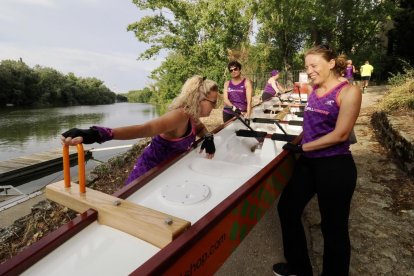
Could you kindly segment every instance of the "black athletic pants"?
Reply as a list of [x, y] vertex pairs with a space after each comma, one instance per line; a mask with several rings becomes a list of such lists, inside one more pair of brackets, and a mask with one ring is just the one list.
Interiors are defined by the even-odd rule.
[[300, 275], [312, 276], [312, 269], [308, 253], [305, 234], [301, 219], [304, 208], [314, 195], [317, 194], [321, 218], [321, 228], [324, 241], [323, 276], [340, 276], [349, 274], [350, 250], [350, 243], [348, 229], [348, 223], [350, 204], [355, 187], [357, 174], [355, 164], [351, 154], [330, 157], [318, 158], [307, 158], [300, 156], [294, 170], [293, 176], [283, 191], [278, 204], [278, 208], [283, 236], [284, 255], [290, 266]]

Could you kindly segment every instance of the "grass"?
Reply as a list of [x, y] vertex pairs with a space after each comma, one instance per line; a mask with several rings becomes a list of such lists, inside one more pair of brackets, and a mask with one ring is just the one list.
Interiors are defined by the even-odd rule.
[[383, 98], [379, 105], [379, 110], [386, 112], [399, 111], [403, 111], [414, 110], [414, 67], [406, 67], [404, 70], [404, 74], [398, 74], [391, 77], [389, 81], [391, 85], [391, 89]]

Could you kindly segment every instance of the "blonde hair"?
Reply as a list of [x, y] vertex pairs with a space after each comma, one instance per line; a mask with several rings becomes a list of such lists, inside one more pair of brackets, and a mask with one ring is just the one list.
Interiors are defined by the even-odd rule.
[[217, 83], [211, 80], [203, 78], [202, 76], [196, 75], [188, 79], [187, 79], [182, 88], [180, 93], [173, 101], [169, 107], [170, 110], [181, 108], [184, 108], [184, 111], [194, 119], [198, 120], [200, 113], [200, 103], [203, 99], [207, 98], [208, 94], [213, 91], [218, 92], [218, 87]]
[[337, 55], [334, 50], [327, 45], [324, 44], [322, 45], [315, 46], [306, 51], [305, 56], [312, 54], [320, 55], [328, 62], [333, 59], [335, 60], [335, 66], [332, 70], [336, 75], [341, 76], [345, 70], [347, 65], [347, 59], [346, 55]]

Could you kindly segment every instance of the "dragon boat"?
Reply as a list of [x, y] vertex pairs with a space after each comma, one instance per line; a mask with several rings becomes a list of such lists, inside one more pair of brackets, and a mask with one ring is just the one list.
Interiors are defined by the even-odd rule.
[[[209, 275], [218, 270], [275, 201], [291, 176], [295, 162], [295, 155], [281, 148], [288, 141], [299, 142], [302, 129], [301, 124], [304, 104], [296, 99], [288, 104], [274, 98], [269, 102], [255, 106], [250, 124], [239, 116], [215, 129], [214, 139], [217, 151], [212, 161], [199, 154], [200, 140], [196, 142], [195, 148], [165, 161], [113, 195], [109, 195], [87, 188], [84, 184], [83, 153], [82, 146], [78, 144], [79, 174], [79, 185], [70, 181], [68, 160], [64, 159], [65, 180], [46, 186], [46, 197], [79, 212], [77, 217], [4, 263], [0, 265], [0, 275], [165, 275]], [[64, 147], [64, 158], [69, 149]]]

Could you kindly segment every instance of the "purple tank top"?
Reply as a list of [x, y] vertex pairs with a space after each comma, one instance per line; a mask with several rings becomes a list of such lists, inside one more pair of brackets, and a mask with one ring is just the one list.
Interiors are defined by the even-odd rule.
[[[228, 98], [233, 105], [240, 109], [243, 113], [247, 111], [247, 109], [246, 86], [245, 85], [246, 79], [243, 79], [240, 83], [236, 85], [232, 83], [231, 79], [229, 82], [227, 93], [228, 91]], [[233, 113], [224, 109], [224, 112], [231, 114]]]
[[173, 155], [180, 154], [184, 152], [189, 149], [194, 142], [196, 138], [196, 132], [195, 123], [190, 119], [191, 128], [191, 132], [187, 135], [183, 137], [177, 139], [171, 140], [166, 139], [159, 135], [152, 138], [150, 145], [146, 148], [138, 159], [126, 182], [126, 186], [127, 185], [137, 178], [145, 173], [165, 160], [173, 156]]
[[[276, 92], [280, 92], [279, 91], [275, 91], [270, 83], [267, 83], [265, 87], [264, 88], [263, 92], [269, 94], [273, 96], [275, 96]], [[277, 82], [276, 83], [277, 85]]]
[[[317, 96], [316, 91], [317, 87], [315, 87], [310, 95], [304, 112], [303, 135], [302, 144], [313, 141], [333, 131], [335, 127], [339, 112], [339, 107], [337, 103], [337, 98], [342, 88], [348, 84], [346, 81], [341, 83], [324, 95], [320, 97]], [[351, 154], [349, 147], [350, 145], [348, 138], [346, 141], [323, 149], [312, 151], [304, 152], [303, 155], [309, 158], [325, 157], [338, 155]]]
[[345, 72], [344, 77], [348, 79], [351, 78], [353, 78], [353, 66], [347, 66], [345, 70]]

